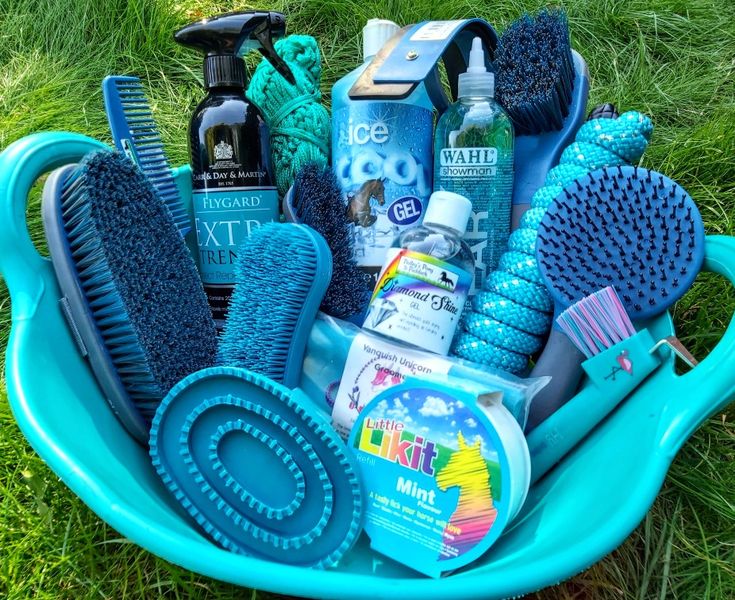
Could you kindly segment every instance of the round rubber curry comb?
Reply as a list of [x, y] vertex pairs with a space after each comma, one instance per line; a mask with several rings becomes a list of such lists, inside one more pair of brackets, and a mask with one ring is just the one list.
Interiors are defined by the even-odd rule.
[[175, 497], [211, 538], [228, 550], [282, 563], [321, 568], [335, 565], [356, 539], [361, 529], [362, 511], [361, 489], [353, 459], [325, 417], [299, 388], [292, 390], [263, 376], [238, 367], [214, 367], [191, 374], [174, 387], [158, 408], [151, 431], [150, 452], [156, 470]]

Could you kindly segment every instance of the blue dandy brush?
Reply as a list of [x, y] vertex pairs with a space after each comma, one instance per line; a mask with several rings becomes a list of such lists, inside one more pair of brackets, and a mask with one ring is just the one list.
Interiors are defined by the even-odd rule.
[[[595, 171], [567, 186], [551, 205], [538, 226], [537, 257], [541, 274], [554, 300], [556, 314], [585, 297], [607, 286], [614, 286], [628, 314], [633, 321], [646, 319], [666, 311], [688, 290], [700, 270], [704, 255], [704, 227], [698, 209], [686, 191], [664, 175], [638, 167], [616, 167]], [[551, 375], [553, 380], [534, 399], [527, 428], [532, 429], [566, 402], [575, 392], [582, 374], [580, 367], [583, 356], [560, 330], [555, 328], [532, 372], [532, 376]]]
[[140, 169], [119, 152], [99, 151], [86, 156], [79, 165], [70, 165], [54, 171], [46, 182], [43, 195], [43, 220], [50, 253], [62, 295], [61, 304], [83, 355], [87, 357], [101, 389], [115, 412], [132, 435], [142, 442], [148, 439], [148, 427], [158, 404], [176, 382], [189, 373], [212, 364], [216, 351], [216, 332], [196, 268], [171, 214]]

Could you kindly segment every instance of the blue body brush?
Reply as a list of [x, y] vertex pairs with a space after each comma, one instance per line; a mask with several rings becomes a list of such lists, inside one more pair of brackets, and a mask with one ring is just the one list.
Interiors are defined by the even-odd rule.
[[352, 457], [324, 414], [300, 389], [293, 389], [299, 381], [307, 339], [331, 277], [331, 254], [322, 236], [306, 225], [270, 223], [255, 230], [240, 248], [235, 285], [218, 355], [224, 366], [205, 369], [184, 379], [160, 405], [151, 433], [151, 455], [161, 479], [209, 536], [228, 549], [286, 563], [304, 566], [323, 567], [334, 565], [355, 540], [361, 528], [362, 506], [360, 487]]
[[122, 154], [102, 151], [88, 155], [80, 164], [63, 167], [49, 175], [43, 193], [43, 220], [50, 253], [62, 294], [61, 304], [83, 355], [88, 358], [99, 385], [113, 409], [131, 434], [142, 442], [147, 441], [149, 425], [158, 404], [177, 381], [187, 374], [212, 364], [216, 353], [216, 332], [196, 268], [170, 213], [141, 171]]
[[586, 64], [579, 54], [572, 51], [566, 14], [561, 10], [542, 10], [534, 17], [526, 15], [512, 23], [499, 38], [493, 62], [496, 73], [496, 97], [512, 118], [516, 136], [515, 140], [512, 229], [517, 227], [523, 214], [529, 208], [532, 195], [544, 185], [544, 180], [549, 170], [557, 164], [563, 151], [571, 142], [585, 119], [589, 84], [589, 75]]
[[[704, 227], [697, 207], [684, 189], [661, 174], [637, 167], [618, 167], [595, 171], [567, 186], [551, 205], [540, 223], [537, 244], [537, 257], [541, 274], [554, 299], [557, 315], [573, 303], [607, 286], [615, 287], [628, 314], [633, 321], [646, 319], [664, 312], [688, 290], [700, 270], [704, 256]], [[553, 380], [535, 398], [530, 411], [528, 430], [532, 429], [566, 402], [575, 392], [582, 374], [580, 366], [583, 356], [559, 329], [554, 328], [548, 343], [532, 372], [532, 376], [551, 375]]]
[[307, 225], [269, 223], [258, 228], [243, 243], [240, 250], [245, 259], [238, 262], [235, 269], [236, 284], [219, 347], [219, 363], [226, 365], [234, 365], [254, 371], [292, 388], [298, 385], [304, 353], [310, 330], [330, 281], [332, 272], [331, 254], [324, 238]]
[[155, 187], [163, 201], [170, 210], [175, 223], [182, 236], [187, 234], [192, 225], [172, 175], [170, 165], [164, 152], [162, 142], [149, 105], [139, 78], [128, 76], [106, 76], [102, 85], [105, 108], [115, 146], [137, 164]]

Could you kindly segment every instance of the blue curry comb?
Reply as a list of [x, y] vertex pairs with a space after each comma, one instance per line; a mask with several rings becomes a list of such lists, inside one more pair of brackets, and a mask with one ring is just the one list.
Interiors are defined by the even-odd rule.
[[[537, 256], [540, 272], [555, 302], [555, 316], [574, 303], [607, 286], [615, 287], [626, 311], [633, 321], [649, 319], [666, 311], [689, 289], [700, 270], [704, 259], [704, 228], [701, 216], [694, 202], [684, 189], [664, 175], [642, 168], [626, 166], [595, 171], [577, 180], [565, 188], [548, 209], [538, 228]], [[582, 354], [555, 325], [543, 353], [532, 370], [532, 376], [551, 375], [553, 380], [535, 398], [530, 411], [528, 430], [532, 429], [572, 397], [581, 379]]]
[[362, 508], [360, 484], [353, 459], [323, 413], [318, 410], [301, 390], [292, 390], [265, 377], [239, 367], [213, 367], [190, 375], [174, 387], [158, 408], [151, 430], [150, 453], [157, 472], [171, 492], [210, 537], [228, 550], [288, 564], [321, 568], [335, 565], [361, 532]]

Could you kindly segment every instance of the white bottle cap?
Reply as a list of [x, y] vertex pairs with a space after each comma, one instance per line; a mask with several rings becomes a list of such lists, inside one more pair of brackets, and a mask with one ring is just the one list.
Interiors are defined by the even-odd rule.
[[424, 224], [432, 224], [444, 226], [457, 231], [460, 236], [464, 235], [472, 212], [472, 204], [470, 200], [464, 196], [452, 192], [444, 191], [435, 191], [430, 197], [423, 221]]
[[369, 19], [362, 32], [363, 38], [363, 59], [366, 60], [377, 54], [382, 47], [396, 32], [400, 30], [400, 26], [394, 22], [389, 20], [374, 18], [376, 19]]
[[482, 41], [479, 37], [474, 37], [470, 54], [468, 70], [458, 76], [458, 98], [471, 96], [482, 97], [494, 97], [494, 73], [487, 71], [485, 66], [484, 53]]

